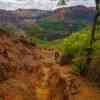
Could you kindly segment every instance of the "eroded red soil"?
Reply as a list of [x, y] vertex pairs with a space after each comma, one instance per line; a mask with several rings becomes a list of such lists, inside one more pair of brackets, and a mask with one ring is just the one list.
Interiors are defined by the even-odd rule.
[[94, 88], [89, 82], [85, 81], [78, 76], [75, 75], [69, 65], [63, 66], [58, 65], [60, 64], [56, 64], [54, 54], [55, 56], [55, 50], [53, 49], [46, 49], [40, 48], [37, 46], [27, 43], [21, 39], [13, 40], [11, 38], [4, 34], [0, 34], [0, 82], [0, 100], [100, 100], [100, 92], [98, 88]]

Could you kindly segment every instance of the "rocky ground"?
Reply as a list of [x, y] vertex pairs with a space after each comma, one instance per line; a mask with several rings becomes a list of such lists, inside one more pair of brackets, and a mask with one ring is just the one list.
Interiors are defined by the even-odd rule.
[[34, 44], [31, 44], [27, 42], [22, 39], [13, 39], [9, 37], [10, 36], [5, 33], [0, 33], [0, 100], [86, 100], [100, 100], [100, 92], [98, 88], [92, 88], [94, 87], [90, 84], [82, 78], [79, 77], [81, 76], [75, 75], [75, 74], [71, 68], [71, 66], [69, 65], [62, 66], [56, 63], [55, 58], [55, 50], [53, 49], [46, 49], [40, 48]]

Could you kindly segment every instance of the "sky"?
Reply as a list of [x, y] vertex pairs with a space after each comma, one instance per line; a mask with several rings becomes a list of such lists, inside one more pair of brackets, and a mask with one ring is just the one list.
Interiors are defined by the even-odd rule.
[[[0, 9], [14, 10], [20, 8], [29, 9], [30, 8], [37, 9], [52, 10], [56, 8], [57, 6], [56, 5], [58, 1], [59, 0], [0, 0]], [[95, 4], [94, 0], [70, 0], [70, 1], [65, 3], [68, 4], [65, 6], [71, 6], [80, 5], [91, 6], [95, 6]]]

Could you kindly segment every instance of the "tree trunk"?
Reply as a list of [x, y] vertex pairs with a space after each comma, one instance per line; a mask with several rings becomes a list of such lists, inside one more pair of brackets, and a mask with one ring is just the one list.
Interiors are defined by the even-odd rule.
[[86, 58], [87, 56], [86, 61], [86, 65], [87, 68], [86, 71], [87, 69], [86, 73], [88, 70], [89, 65], [90, 66], [92, 60], [93, 46], [94, 42], [96, 41], [95, 37], [96, 27], [98, 19], [98, 18], [100, 15], [99, 8], [99, 4], [100, 0], [95, 0], [96, 4], [96, 14], [95, 15], [93, 24], [92, 29], [90, 41], [90, 45], [88, 49], [87, 47], [87, 51]]

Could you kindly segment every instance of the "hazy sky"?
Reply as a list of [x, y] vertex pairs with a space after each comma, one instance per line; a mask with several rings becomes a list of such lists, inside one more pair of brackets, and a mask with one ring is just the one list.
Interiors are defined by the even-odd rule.
[[[0, 9], [8, 9], [9, 10], [10, 9], [11, 10], [19, 8], [35, 8], [38, 9], [36, 8], [41, 9], [46, 9], [46, 10], [50, 9], [54, 9], [56, 6], [57, 0], [0, 0]], [[82, 5], [91, 6], [95, 6], [94, 0], [70, 0], [70, 2], [67, 2], [67, 6]]]

